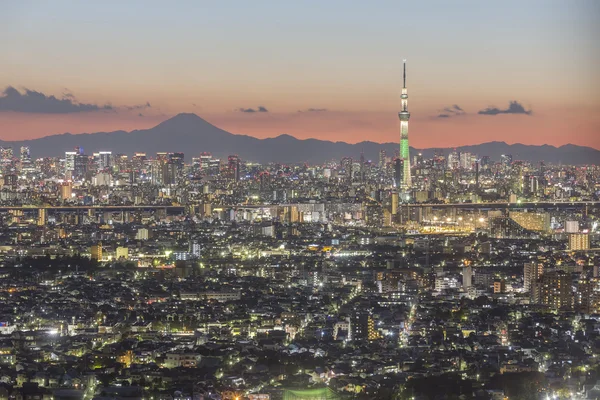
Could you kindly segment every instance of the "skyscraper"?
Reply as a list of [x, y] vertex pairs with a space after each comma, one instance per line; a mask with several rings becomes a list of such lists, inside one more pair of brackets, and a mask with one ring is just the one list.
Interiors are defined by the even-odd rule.
[[402, 187], [406, 189], [410, 188], [412, 184], [411, 179], [410, 160], [408, 136], [408, 125], [410, 114], [408, 111], [408, 97], [406, 85], [406, 59], [404, 62], [403, 85], [401, 96], [401, 112], [398, 113], [400, 121], [400, 158], [404, 161]]

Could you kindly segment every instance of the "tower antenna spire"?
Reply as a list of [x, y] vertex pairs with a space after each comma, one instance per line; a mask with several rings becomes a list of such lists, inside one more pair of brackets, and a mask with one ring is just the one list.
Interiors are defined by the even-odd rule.
[[403, 87], [406, 88], [406, 59], [404, 59], [403, 62], [404, 71], [403, 72]]

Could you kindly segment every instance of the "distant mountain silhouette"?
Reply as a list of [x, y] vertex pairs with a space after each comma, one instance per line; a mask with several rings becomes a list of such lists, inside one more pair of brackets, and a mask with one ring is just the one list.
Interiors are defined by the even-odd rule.
[[[358, 158], [363, 151], [366, 159], [378, 160], [379, 151], [383, 149], [392, 156], [399, 147], [398, 143], [376, 143], [367, 141], [355, 144], [311, 139], [300, 140], [288, 135], [281, 135], [274, 138], [260, 139], [245, 135], [232, 134], [211, 124], [195, 114], [183, 113], [175, 116], [150, 129], [143, 130], [106, 132], [73, 135], [69, 133], [54, 135], [32, 140], [10, 142], [0, 141], [0, 146], [11, 146], [16, 149], [22, 145], [30, 146], [33, 158], [43, 157], [60, 156], [77, 146], [82, 146], [88, 154], [102, 150], [131, 155], [135, 152], [144, 152], [151, 156], [158, 152], [184, 152], [188, 161], [204, 151], [210, 152], [216, 157], [224, 158], [231, 154], [238, 154], [242, 159], [264, 163], [269, 162], [294, 163], [305, 162], [317, 163], [348, 156]], [[503, 142], [490, 142], [476, 145], [456, 147], [456, 151], [467, 151], [483, 156], [487, 155], [493, 160], [498, 160], [502, 154], [511, 154], [514, 160], [580, 165], [585, 164], [600, 164], [600, 151], [592, 148], [572, 145], [557, 147], [547, 145], [539, 146], [518, 144], [510, 145]], [[433, 156], [435, 149], [411, 149], [412, 156], [420, 152], [428, 159]], [[444, 154], [449, 154], [454, 148], [443, 148]]]

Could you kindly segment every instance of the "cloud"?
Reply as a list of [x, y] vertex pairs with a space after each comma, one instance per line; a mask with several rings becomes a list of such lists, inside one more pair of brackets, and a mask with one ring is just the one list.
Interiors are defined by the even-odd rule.
[[7, 86], [3, 92], [0, 92], [0, 112], [5, 111], [9, 111], [25, 113], [58, 114], [64, 114], [84, 112], [116, 112], [120, 110], [141, 110], [151, 108], [151, 104], [148, 102], [139, 105], [116, 107], [109, 103], [101, 106], [94, 104], [81, 103], [77, 101], [76, 97], [69, 89], [65, 88], [60, 99], [53, 95], [47, 95], [41, 92], [31, 90], [26, 88], [20, 91], [11, 86]]
[[466, 113], [459, 105], [455, 104], [454, 105], [446, 107], [438, 111], [441, 112], [435, 117], [438, 118], [449, 118], [457, 116], [466, 114]]
[[150, 103], [148, 102], [147, 102], [144, 104], [130, 106], [126, 106], [126, 109], [129, 110], [136, 110], [150, 108], [152, 107]]
[[69, 89], [65, 88], [65, 92], [63, 92], [63, 99], [68, 99], [75, 100], [75, 96], [74, 95]]
[[520, 114], [531, 115], [533, 110], [526, 110], [523, 105], [522, 105], [517, 101], [510, 101], [508, 109], [501, 109], [494, 107], [489, 107], [479, 111], [478, 114], [483, 115], [488, 115], [509, 114]]
[[28, 113], [37, 113], [60, 114], [83, 112], [106, 110], [114, 110], [111, 105], [100, 106], [93, 104], [77, 103], [74, 99], [74, 95], [69, 92], [63, 93], [63, 98], [59, 99], [52, 95], [48, 96], [40, 92], [27, 89], [22, 93], [11, 86], [7, 86], [0, 97], [0, 111], [10, 111]]
[[257, 112], [261, 113], [265, 113], [269, 112], [267, 108], [263, 106], [259, 106], [256, 109], [252, 108], [241, 108], [237, 109], [237, 111], [245, 113], [257, 113]]
[[299, 110], [297, 111], [301, 113], [304, 112], [326, 112], [329, 110], [325, 108], [309, 108], [305, 110]]

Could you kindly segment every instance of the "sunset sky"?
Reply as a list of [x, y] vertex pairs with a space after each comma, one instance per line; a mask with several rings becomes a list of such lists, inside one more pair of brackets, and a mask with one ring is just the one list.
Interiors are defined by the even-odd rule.
[[493, 141], [513, 143], [562, 145], [570, 143], [600, 148], [600, 1], [533, 1], [310, 1], [18, 1], [0, 0], [0, 140], [17, 140], [67, 132], [75, 133], [149, 128], [180, 112], [193, 112], [229, 132], [270, 138], [281, 134], [351, 142], [367, 140], [382, 142], [399, 141], [398, 116], [403, 58], [407, 58], [411, 145], [418, 148], [455, 146]]

